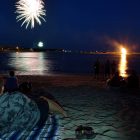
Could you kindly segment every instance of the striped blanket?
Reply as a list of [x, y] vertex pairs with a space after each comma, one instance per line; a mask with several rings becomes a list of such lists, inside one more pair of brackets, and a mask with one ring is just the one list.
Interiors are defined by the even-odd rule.
[[[58, 133], [58, 118], [54, 115], [47, 115], [45, 116], [44, 113], [40, 113], [43, 111], [48, 113], [45, 106], [42, 105], [44, 104], [37, 104], [32, 100], [21, 93], [18, 92], [10, 95], [7, 93], [6, 93], [0, 96], [0, 140], [51, 140], [60, 139]], [[43, 108], [44, 107], [41, 112], [39, 108]], [[45, 120], [42, 124], [42, 118]], [[44, 115], [46, 118], [44, 119]]]
[[0, 140], [56, 140], [60, 139], [58, 133], [57, 135], [58, 130], [57, 132], [58, 128], [58, 121], [56, 117], [55, 116], [51, 116], [49, 121], [46, 121], [46, 122], [43, 127], [39, 128], [36, 127], [32, 129], [28, 135], [25, 135], [24, 130], [22, 131], [14, 131], [10, 133], [4, 134], [6, 135], [1, 136]]

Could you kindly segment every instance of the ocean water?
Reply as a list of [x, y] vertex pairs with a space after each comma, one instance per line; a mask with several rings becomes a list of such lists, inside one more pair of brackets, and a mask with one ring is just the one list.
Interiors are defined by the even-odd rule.
[[140, 55], [129, 55], [124, 58], [123, 59], [121, 55], [101, 54], [93, 54], [91, 55], [87, 54], [69, 53], [65, 53], [57, 52], [59, 53], [51, 52], [22, 52], [18, 53], [14, 52], [10, 53], [6, 52], [4, 53], [0, 53], [0, 74], [5, 74], [10, 70], [15, 70], [17, 75], [42, 75], [61, 74], [92, 74], [93, 72], [93, 66], [96, 60], [99, 59], [100, 63], [103, 65], [108, 58], [111, 61], [115, 60], [117, 64], [117, 68], [119, 69], [120, 65], [121, 61], [123, 69], [135, 69], [139, 75], [140, 73]]

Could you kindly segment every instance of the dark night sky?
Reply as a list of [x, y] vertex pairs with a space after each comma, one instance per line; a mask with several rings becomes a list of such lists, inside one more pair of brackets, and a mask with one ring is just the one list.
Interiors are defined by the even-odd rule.
[[40, 27], [37, 23], [34, 29], [25, 29], [25, 26], [21, 27], [21, 22], [17, 22], [16, 19], [15, 8], [15, 4], [16, 0], [1, 0], [0, 7], [0, 44], [13, 45], [17, 45], [27, 47], [33, 47], [39, 40], [44, 41], [46, 48], [62, 48], [76, 50], [101, 50], [101, 49], [105, 50], [109, 48], [112, 49], [110, 45], [109, 47], [106, 42], [106, 38], [114, 39], [115, 40], [124, 42], [128, 42], [131, 44], [135, 44], [138, 46], [131, 49], [140, 50], [138, 47], [140, 44], [140, 1], [138, 0], [77, 0], [44, 0], [46, 9], [46, 22], [42, 22], [42, 24]]

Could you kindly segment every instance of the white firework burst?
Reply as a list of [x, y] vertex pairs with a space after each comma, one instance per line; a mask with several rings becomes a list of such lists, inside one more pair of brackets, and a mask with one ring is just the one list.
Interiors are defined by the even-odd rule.
[[44, 10], [44, 5], [45, 5], [43, 1], [44, 0], [18, 0], [20, 1], [16, 2], [16, 13], [18, 14], [16, 18], [18, 20], [16, 21], [21, 21], [21, 20], [23, 21], [21, 25], [22, 27], [25, 23], [26, 25], [26, 29], [29, 25], [30, 24], [31, 24], [31, 28], [34, 28], [35, 24], [35, 20], [40, 26], [41, 24], [41, 18], [44, 22], [45, 21], [44, 17], [46, 14], [46, 10]]

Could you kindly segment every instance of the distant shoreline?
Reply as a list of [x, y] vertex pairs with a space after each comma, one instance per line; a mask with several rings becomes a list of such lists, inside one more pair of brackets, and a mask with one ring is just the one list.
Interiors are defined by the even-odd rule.
[[[76, 51], [75, 49], [75, 51], [60, 49], [52, 49], [36, 48], [23, 48], [25, 49], [21, 48], [23, 49], [19, 48], [21, 49], [17, 48], [19, 49], [14, 48], [10, 48], [6, 49], [0, 47], [0, 53], [11, 53], [9, 52], [14, 53], [12, 52], [18, 53], [33, 52], [31, 53], [36, 52], [34, 53], [39, 52], [49, 52], [47, 53], [51, 52], [54, 53], [52, 52], [57, 53], [61, 53], [76, 54], [83, 54], [88, 55], [101, 54], [99, 55], [104, 54], [105, 54], [109, 55], [107, 54], [114, 55], [121, 55], [121, 54], [120, 52], [102, 51]], [[140, 52], [130, 52], [132, 53], [127, 53], [127, 55], [140, 55]]]

